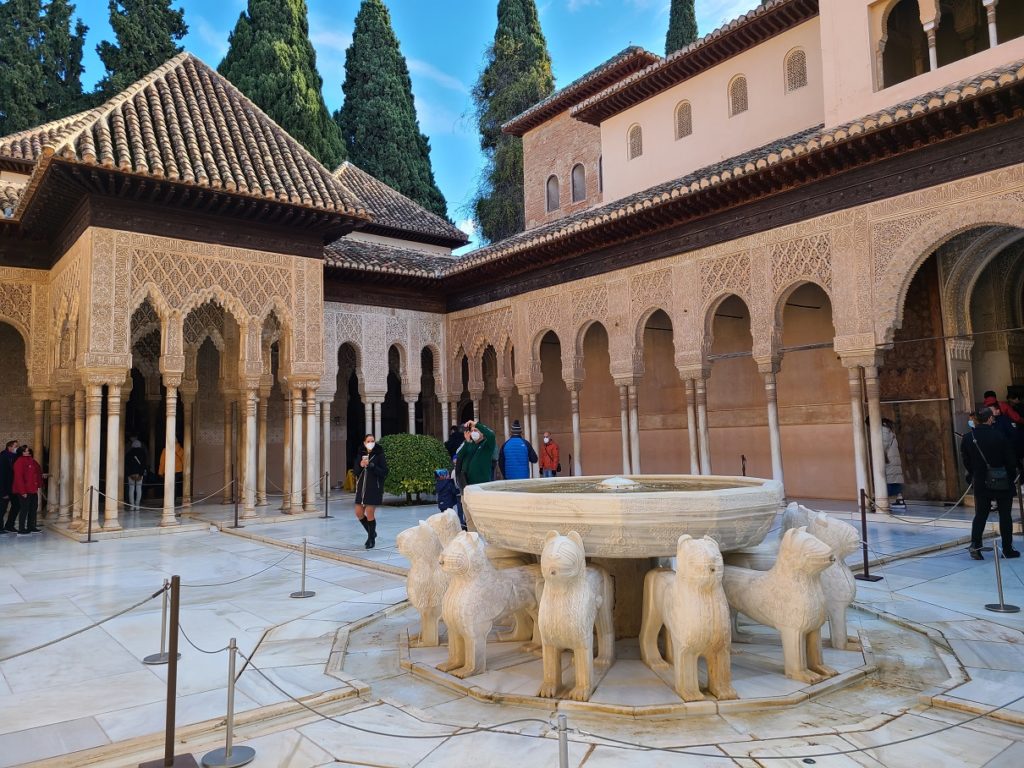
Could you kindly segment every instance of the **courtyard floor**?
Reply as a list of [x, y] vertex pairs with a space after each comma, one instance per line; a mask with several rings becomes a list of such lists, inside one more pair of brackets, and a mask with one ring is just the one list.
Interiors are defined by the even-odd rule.
[[[126, 614], [53, 645], [44, 644], [123, 610], [153, 594], [171, 574], [180, 574], [183, 583], [177, 711], [178, 753], [202, 754], [223, 744], [228, 640], [233, 637], [250, 664], [239, 662], [236, 741], [256, 748], [255, 767], [558, 765], [555, 714], [569, 715], [570, 766], [628, 766], [806, 765], [802, 754], [823, 766], [1016, 766], [1024, 764], [1024, 702], [990, 712], [1024, 694], [1024, 614], [992, 614], [983, 605], [996, 600], [993, 561], [972, 562], [963, 548], [966, 532], [959, 510], [932, 524], [943, 511], [871, 520], [868, 535], [880, 582], [861, 582], [849, 633], [860, 635], [870, 649], [875, 670], [858, 681], [790, 707], [641, 719], [597, 712], [484, 701], [403, 667], [401, 636], [417, 631], [418, 618], [404, 606], [404, 559], [393, 548], [396, 533], [436, 510], [433, 506], [381, 509], [377, 549], [362, 549], [364, 534], [343, 498], [331, 501], [331, 518], [288, 519], [272, 512], [238, 530], [227, 529], [233, 510], [218, 505], [193, 509], [193, 527], [173, 535], [127, 535], [86, 545], [57, 534], [0, 537], [0, 745], [0, 765], [131, 766], [162, 754], [166, 667], [143, 665], [140, 659], [159, 650], [160, 599], [152, 599]], [[1004, 562], [1005, 601], [1024, 606], [1024, 563]], [[317, 593], [309, 599], [291, 599], [300, 584], [300, 546], [305, 537], [310, 548], [306, 588]], [[854, 510], [818, 502], [841, 517]]]

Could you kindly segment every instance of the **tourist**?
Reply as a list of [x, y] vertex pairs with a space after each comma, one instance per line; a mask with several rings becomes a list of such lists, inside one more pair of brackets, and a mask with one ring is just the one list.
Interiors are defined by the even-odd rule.
[[131, 511], [138, 511], [140, 506], [146, 469], [148, 465], [148, 456], [146, 450], [139, 439], [133, 436], [130, 440], [130, 447], [126, 454], [124, 470], [128, 486], [128, 506]]
[[993, 500], [997, 506], [1003, 554], [1007, 558], [1017, 558], [1021, 554], [1013, 548], [1011, 511], [1013, 495], [1013, 480], [1015, 468], [1015, 455], [1009, 440], [993, 427], [994, 414], [990, 408], [983, 408], [978, 411], [974, 429], [963, 437], [961, 444], [961, 456], [967, 472], [967, 481], [974, 485], [975, 510], [969, 551], [972, 559], [983, 560], [981, 552], [984, 530]]
[[374, 435], [367, 434], [354, 462], [354, 471], [357, 477], [355, 492], [355, 516], [368, 534], [364, 545], [366, 549], [374, 549], [376, 537], [376, 526], [375, 513], [376, 507], [382, 503], [384, 490], [384, 481], [388, 473], [388, 469], [383, 449], [377, 442]]
[[458, 425], [453, 424], [450, 428], [450, 433], [445, 445], [449, 455], [453, 460], [462, 445], [464, 441], [464, 437]]
[[[0, 524], [6, 532], [16, 532], [16, 522], [18, 515], [18, 497], [12, 491], [14, 476], [13, 466], [16, 459], [19, 445], [18, 440], [9, 440], [0, 456]], [[5, 516], [6, 514], [6, 525], [3, 525]]]
[[35, 459], [31, 447], [25, 446], [20, 449], [20, 454], [13, 464], [13, 470], [14, 474], [12, 488], [13, 494], [18, 496], [18, 524], [17, 533], [23, 535], [42, 532], [37, 526], [37, 512], [39, 505], [39, 492], [43, 485], [44, 477], [41, 466]]
[[1020, 426], [1024, 426], [1024, 419], [1008, 401], [999, 401], [995, 392], [990, 389], [983, 394], [983, 405], [992, 409], [997, 415], [1001, 414], [1008, 418], [1012, 423]]
[[435, 470], [435, 490], [439, 512], [444, 512], [451, 509], [456, 511], [463, 530], [467, 529], [461, 502], [461, 495], [456, 482], [448, 470], [443, 468]]
[[887, 493], [892, 502], [893, 506], [905, 507], [905, 501], [902, 493], [904, 481], [899, 445], [895, 433], [895, 425], [890, 419], [882, 418], [882, 440], [884, 452]]
[[532, 445], [522, 437], [522, 428], [519, 420], [513, 420], [511, 427], [511, 436], [501, 447], [499, 455], [498, 464], [503, 478], [507, 480], [524, 479], [530, 477], [530, 464], [538, 463], [538, 457]]
[[461, 472], [460, 477], [464, 479], [464, 485], [460, 484], [460, 488], [464, 488], [469, 485], [487, 482], [491, 479], [493, 453], [496, 440], [493, 430], [478, 421], [470, 420], [464, 426], [466, 441], [460, 449], [458, 456], [458, 466]]
[[539, 465], [542, 477], [555, 477], [561, 470], [558, 445], [551, 436], [550, 432], [546, 431], [543, 434], [543, 444], [541, 447]]
[[[182, 478], [183, 476], [184, 454], [182, 446], [175, 439], [174, 476], [174, 494], [175, 498], [179, 498]], [[166, 448], [160, 452], [158, 473], [162, 479], [165, 475]]]

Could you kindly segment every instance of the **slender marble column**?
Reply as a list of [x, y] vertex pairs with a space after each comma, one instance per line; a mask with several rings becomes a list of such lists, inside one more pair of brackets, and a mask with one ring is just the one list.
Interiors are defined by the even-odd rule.
[[[364, 400], [364, 418], [365, 422], [364, 429], [366, 434], [372, 433], [376, 436], [374, 429], [374, 418], [373, 420], [374, 412], [373, 403], [368, 400]], [[362, 439], [362, 436], [360, 436], [360, 443]]]
[[415, 407], [418, 397], [416, 398], [406, 399], [408, 415], [408, 434], [416, 434], [415, 423]]
[[623, 471], [624, 475], [632, 474], [631, 470], [630, 451], [630, 433], [629, 418], [628, 395], [628, 387], [624, 385], [619, 385], [620, 420], [621, 444]]
[[193, 480], [192, 468], [193, 444], [193, 418], [195, 393], [182, 394], [183, 418], [183, 470], [182, 507], [191, 507], [191, 503]]
[[291, 501], [290, 512], [294, 514], [301, 513], [303, 509], [304, 454], [303, 449], [303, 391], [301, 386], [293, 386], [291, 394], [292, 418], [292, 453], [291, 470], [292, 474], [291, 485]]
[[232, 456], [233, 436], [232, 422], [233, 418], [233, 409], [232, 402], [225, 392], [223, 432], [223, 460], [224, 464], [223, 479], [222, 504], [232, 504], [233, 480], [235, 475]]
[[772, 370], [764, 373], [766, 399], [772, 470], [772, 478], [780, 483], [784, 483], [780, 428], [778, 410], [777, 397], [776, 374]]
[[630, 385], [627, 390], [629, 406], [630, 434], [631, 460], [632, 472], [635, 476], [641, 474], [640, 450], [639, 419], [638, 414], [637, 389], [635, 385]]
[[59, 497], [60, 463], [64, 457], [61, 448], [61, 438], [62, 422], [61, 418], [62, 404], [62, 397], [49, 401], [50, 421], [49, 448], [46, 517], [52, 520], [59, 516]]
[[64, 522], [70, 520], [73, 494], [72, 489], [72, 418], [74, 407], [74, 396], [60, 396], [60, 445], [58, 486], [59, 500], [57, 522]]
[[175, 517], [174, 501], [175, 481], [176, 428], [177, 396], [178, 384], [172, 380], [165, 380], [166, 396], [165, 423], [163, 508], [160, 527], [176, 526], [178, 522]]
[[119, 498], [124, 495], [125, 488], [124, 459], [126, 452], [126, 430], [127, 426], [126, 413], [131, 391], [131, 378], [128, 374], [125, 384], [121, 386], [121, 393], [118, 405], [119, 410], [120, 428], [118, 434], [118, 459], [117, 463], [118, 473], [118, 477], [117, 486], [119, 494]]
[[330, 492], [331, 454], [331, 424], [330, 420], [331, 406], [331, 400], [322, 400], [320, 406], [320, 416], [321, 466], [324, 477], [321, 484], [323, 498], [328, 498]]
[[121, 394], [119, 384], [107, 384], [107, 426], [106, 477], [105, 482], [106, 488], [103, 530], [110, 531], [122, 530], [118, 518], [120, 497], [119, 476], [119, 466], [123, 463], [119, 452], [120, 416]]
[[373, 402], [373, 435], [379, 440], [382, 436], [382, 412], [383, 400], [381, 399]]
[[885, 456], [881, 430], [880, 389], [878, 366], [865, 366], [865, 387], [868, 404], [868, 410], [873, 478], [876, 511], [882, 513], [889, 513], [890, 509], [885, 472]]
[[938, 69], [937, 50], [937, 32], [935, 22], [929, 22], [923, 25], [926, 35], [929, 52], [929, 71], [934, 71]]
[[77, 389], [74, 396], [74, 455], [72, 475], [70, 480], [73, 490], [73, 498], [72, 521], [69, 527], [74, 530], [80, 529], [83, 523], [83, 493], [86, 473], [85, 468], [85, 430], [86, 402], [84, 389]]
[[989, 42], [990, 48], [994, 48], [998, 45], [997, 14], [997, 8], [998, 0], [982, 0], [986, 11], [988, 28]]
[[579, 391], [574, 388], [570, 390], [570, 397], [572, 428], [573, 450], [573, 471], [576, 476], [582, 476], [581, 457], [581, 437], [580, 422], [579, 399]]
[[445, 398], [441, 402], [441, 406], [443, 426], [442, 435], [442, 442], [447, 440], [451, 424], [450, 408], [449, 403]]
[[270, 390], [260, 390], [258, 404], [257, 443], [256, 492], [256, 506], [267, 506], [267, 428]]
[[[524, 416], [522, 425], [523, 429], [524, 438], [533, 443], [535, 440], [531, 424], [530, 402], [530, 398], [528, 394], [521, 394], [523, 411]], [[539, 446], [536, 447], [539, 451]]]
[[98, 528], [100, 505], [99, 485], [101, 456], [100, 452], [101, 422], [103, 402], [103, 385], [89, 384], [86, 391], [85, 451], [83, 496], [84, 510], [90, 511], [94, 530]]
[[148, 468], [155, 471], [158, 457], [156, 438], [157, 432], [157, 424], [160, 401], [159, 389], [159, 385], [152, 385], [156, 388], [154, 393], [150, 393], [151, 386], [147, 381], [147, 396], [146, 400], [147, 406], [148, 446], [148, 458], [151, 466]]
[[700, 458], [699, 454], [695, 402], [695, 387], [694, 380], [687, 378], [685, 382], [687, 417], [687, 428], [689, 448], [690, 474], [695, 475], [700, 474]]
[[283, 457], [282, 493], [283, 495], [281, 508], [282, 512], [290, 512], [292, 507], [291, 492], [292, 483], [293, 437], [291, 395], [289, 390], [282, 388], [284, 412]]
[[698, 376], [695, 380], [695, 396], [697, 408], [698, 436], [701, 474], [711, 474], [712, 470], [710, 451], [710, 439], [707, 412], [706, 379]]
[[318, 447], [319, 441], [317, 436], [318, 426], [318, 420], [316, 394], [316, 388], [306, 388], [305, 393], [305, 464], [304, 507], [305, 511], [316, 511], [316, 503], [320, 482]]
[[510, 399], [508, 395], [501, 395], [502, 407], [503, 431], [505, 440], [508, 440], [510, 436]]
[[532, 393], [529, 395], [530, 415], [530, 431], [535, 440], [541, 434], [538, 430], [537, 394]]
[[44, 432], [45, 416], [47, 401], [40, 399], [34, 399], [33, 403], [34, 407], [34, 421], [33, 442], [31, 446], [39, 461], [43, 459]]
[[861, 380], [861, 370], [859, 366], [855, 366], [848, 369], [855, 465], [855, 475], [858, 495], [857, 500], [859, 504], [859, 491], [867, 489], [867, 457], [864, 430], [863, 394]]
[[257, 415], [259, 398], [257, 389], [249, 387], [243, 391], [244, 425], [243, 429], [244, 439], [245, 484], [243, 497], [244, 501], [242, 518], [253, 518], [257, 516], [255, 509], [256, 501], [257, 455]]

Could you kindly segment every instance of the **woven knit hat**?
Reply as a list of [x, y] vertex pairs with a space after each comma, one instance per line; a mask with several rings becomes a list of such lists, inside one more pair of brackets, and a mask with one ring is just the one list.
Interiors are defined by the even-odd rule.
[[522, 427], [519, 420], [513, 420], [510, 431], [512, 436], [522, 436]]

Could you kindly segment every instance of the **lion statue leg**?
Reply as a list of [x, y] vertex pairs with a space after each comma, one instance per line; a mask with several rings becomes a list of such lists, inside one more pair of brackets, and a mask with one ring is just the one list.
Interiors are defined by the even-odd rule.
[[705, 698], [699, 689], [698, 654], [682, 647], [674, 647], [675, 656], [674, 675], [676, 692], [685, 701], [701, 701]]
[[731, 667], [730, 650], [728, 646], [723, 646], [706, 655], [709, 685], [708, 690], [718, 700], [728, 700], [737, 699], [738, 695], [731, 684]]
[[652, 669], [666, 669], [668, 665], [662, 656], [658, 646], [658, 639], [665, 622], [663, 610], [666, 599], [660, 587], [659, 578], [662, 573], [670, 573], [669, 569], [655, 569], [646, 574], [644, 584], [641, 631], [639, 638], [639, 645], [643, 662]]
[[444, 672], [449, 672], [465, 665], [465, 644], [463, 634], [454, 628], [449, 627], [448, 638], [448, 660], [438, 665], [437, 669]]
[[823, 676], [810, 670], [807, 665], [807, 640], [799, 628], [781, 628], [781, 633], [784, 661], [785, 676], [804, 683], [813, 684], [824, 680]]
[[829, 610], [829, 622], [830, 644], [833, 649], [846, 650], [849, 646], [847, 630], [846, 613], [846, 605], [832, 605]]
[[823, 660], [823, 655], [820, 629], [810, 631], [806, 635], [806, 655], [807, 665], [810, 670], [826, 677], [834, 676], [838, 674], [836, 670], [825, 664]]
[[607, 572], [602, 572], [602, 593], [598, 607], [595, 625], [597, 636], [597, 645], [598, 655], [594, 663], [599, 667], [604, 668], [610, 667], [614, 661], [615, 655], [615, 636], [612, 610], [613, 598], [613, 587], [611, 577]]
[[593, 638], [591, 634], [582, 645], [572, 649], [573, 654], [575, 677], [575, 685], [569, 692], [567, 698], [576, 701], [588, 701], [593, 688]]
[[542, 644], [542, 653], [543, 682], [538, 694], [539, 697], [548, 698], [555, 697], [562, 684], [561, 663], [562, 650], [554, 645]]
[[439, 644], [439, 625], [441, 613], [441, 605], [425, 607], [420, 611], [421, 629], [418, 640], [415, 644], [418, 647], [437, 647]]
[[492, 626], [492, 622], [488, 620], [474, 623], [470, 626], [465, 636], [465, 651], [464, 655], [465, 663], [462, 667], [452, 670], [451, 674], [462, 679], [486, 671], [487, 638]]

